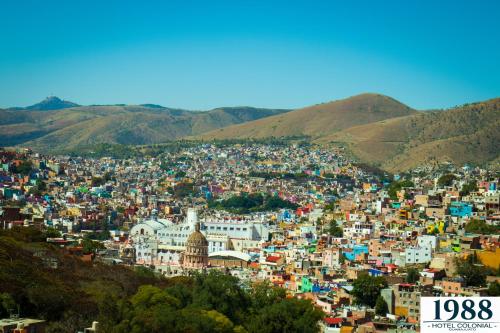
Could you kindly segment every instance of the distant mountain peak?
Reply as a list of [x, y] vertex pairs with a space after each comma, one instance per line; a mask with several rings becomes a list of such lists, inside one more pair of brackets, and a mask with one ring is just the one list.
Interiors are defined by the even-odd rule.
[[149, 103], [145, 103], [147, 104], [140, 104], [140, 106], [147, 107], [147, 108], [160, 109], [164, 109], [165, 107], [161, 105]]
[[50, 110], [56, 110], [74, 107], [80, 106], [77, 104], [69, 101], [63, 100], [56, 96], [48, 96], [42, 101], [33, 105], [27, 107], [24, 109], [31, 110], [39, 110], [43, 111]]

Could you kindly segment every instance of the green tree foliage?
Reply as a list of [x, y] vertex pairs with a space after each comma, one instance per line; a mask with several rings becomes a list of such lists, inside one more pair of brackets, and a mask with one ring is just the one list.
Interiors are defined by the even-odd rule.
[[500, 227], [495, 225], [490, 225], [485, 222], [486, 221], [481, 220], [473, 219], [465, 225], [465, 231], [469, 233], [474, 233], [487, 235], [496, 234], [500, 233]]
[[337, 202], [335, 201], [333, 201], [325, 205], [324, 209], [331, 212], [335, 211], [336, 206]]
[[282, 199], [277, 196], [273, 196], [268, 194], [265, 195], [261, 193], [254, 193], [248, 194], [244, 193], [221, 201], [213, 201], [209, 202], [209, 207], [217, 209], [221, 209], [236, 213], [246, 213], [258, 211], [263, 211], [274, 210], [283, 208], [296, 209], [298, 205]]
[[378, 315], [382, 316], [386, 316], [389, 311], [388, 306], [388, 305], [382, 296], [378, 296], [375, 306], [375, 313]]
[[188, 197], [195, 196], [196, 195], [196, 191], [192, 183], [180, 182], [182, 183], [178, 183], [175, 187], [171, 188], [168, 189], [169, 193], [173, 194], [176, 198], [180, 199]]
[[214, 271], [212, 271], [206, 275], [202, 274], [195, 275], [195, 286], [193, 290], [193, 304], [205, 310], [214, 309], [239, 323], [243, 318], [245, 310], [250, 304], [248, 296], [239, 285], [239, 280], [233, 276], [223, 275]]
[[27, 160], [24, 160], [20, 162], [19, 165], [12, 165], [11, 167], [11, 171], [14, 173], [18, 173], [25, 176], [31, 174], [31, 173], [33, 170], [33, 166], [32, 162]]
[[254, 309], [260, 309], [282, 301], [286, 298], [286, 290], [279, 288], [273, 288], [269, 281], [262, 282], [256, 283], [253, 287], [250, 292], [250, 297]]
[[407, 270], [407, 274], [405, 280], [408, 283], [414, 284], [415, 283], [418, 281], [419, 281], [420, 275], [419, 270], [415, 268], [412, 267]]
[[486, 276], [490, 273], [490, 269], [482, 265], [478, 259], [475, 253], [473, 255], [469, 255], [466, 259], [456, 258], [455, 263], [457, 267], [456, 273], [463, 278], [467, 286], [483, 286], [486, 281]]
[[178, 171], [175, 175], [176, 178], [184, 178], [186, 176], [186, 172], [182, 171]]
[[95, 176], [93, 178], [92, 176], [91, 185], [94, 187], [98, 187], [104, 185], [106, 182], [104, 178]]
[[31, 194], [38, 196], [41, 196], [46, 193], [47, 187], [45, 182], [44, 182], [40, 179], [39, 178], [36, 182], [36, 185], [31, 188], [30, 189], [28, 193]]
[[355, 300], [357, 304], [367, 305], [372, 308], [375, 306], [377, 298], [380, 294], [381, 289], [386, 288], [387, 284], [386, 280], [382, 277], [377, 277], [371, 276], [365, 273], [359, 275], [357, 279], [353, 283], [353, 289], [351, 294], [355, 296]]
[[328, 228], [328, 234], [334, 237], [342, 237], [343, 235], [343, 229], [339, 226], [338, 225], [336, 221], [331, 221]]
[[81, 244], [83, 248], [83, 253], [86, 254], [96, 253], [99, 250], [105, 249], [105, 247], [101, 242], [92, 240], [92, 239], [86, 237], [82, 239]]
[[50, 238], [60, 238], [62, 236], [60, 232], [57, 229], [50, 227], [45, 230], [45, 237]]
[[437, 184], [441, 187], [446, 187], [451, 186], [456, 178], [457, 177], [452, 174], [444, 174], [446, 175], [442, 175], [438, 180]]
[[[319, 332], [318, 322], [324, 314], [309, 301], [287, 298], [285, 291], [266, 284], [260, 284], [250, 287], [243, 287], [237, 278], [215, 271], [197, 274], [190, 277], [162, 278], [150, 272], [135, 271], [126, 267], [105, 265], [97, 262], [90, 265], [75, 257], [66, 255], [58, 248], [44, 242], [44, 234], [27, 228], [12, 230], [0, 231], [0, 309], [0, 315], [7, 316], [7, 310], [19, 304], [22, 316], [48, 319], [47, 333], [75, 332], [89, 326], [95, 320], [99, 321], [101, 331], [110, 333], [191, 332]], [[59, 263], [56, 270], [45, 263], [49, 257]]]
[[[168, 284], [165, 279], [141, 277], [128, 268], [121, 266], [112, 266], [95, 262], [90, 265], [83, 262], [77, 257], [67, 255], [61, 249], [45, 242], [47, 235], [35, 229], [22, 227], [9, 230], [0, 230], [0, 294], [10, 294], [18, 306], [22, 317], [34, 317], [48, 320], [47, 333], [60, 332], [75, 332], [89, 326], [93, 320], [100, 320], [100, 313], [105, 307], [99, 307], [99, 300], [106, 299], [117, 308], [109, 310], [120, 315], [121, 303], [137, 292], [139, 285], [150, 284], [162, 288]], [[57, 263], [57, 268], [53, 267], [52, 263]], [[124, 311], [128, 309], [127, 305], [123, 307]], [[2, 317], [6, 314], [0, 310]]]
[[491, 283], [490, 284], [488, 287], [487, 294], [490, 296], [496, 297], [500, 296], [500, 283], [499, 283], [496, 281], [495, 281]]
[[268, 179], [275, 179], [279, 178], [286, 179], [301, 179], [305, 178], [310, 177], [310, 176], [304, 173], [291, 173], [273, 172], [251, 171], [250, 171], [248, 175], [250, 177], [254, 177]]
[[153, 279], [159, 276], [158, 275], [153, 269], [152, 269], [148, 267], [142, 266], [135, 266], [134, 269], [135, 273], [140, 276], [145, 278], [149, 278]]
[[292, 332], [319, 332], [318, 322], [324, 315], [322, 311], [313, 307], [309, 301], [305, 300], [301, 300], [294, 298], [286, 298], [281, 301], [257, 310], [257, 313], [246, 323], [245, 328], [251, 333], [269, 333]]
[[398, 200], [397, 193], [399, 191], [404, 188], [414, 187], [415, 186], [413, 182], [409, 180], [403, 180], [399, 181], [393, 181], [389, 186], [387, 190], [389, 195], [392, 200]]
[[17, 309], [17, 305], [13, 297], [8, 293], [0, 293], [0, 318], [7, 317]]
[[[266, 283], [258, 284], [248, 290], [241, 288], [238, 279], [219, 272], [212, 271], [207, 274], [196, 274], [191, 278], [176, 278], [172, 286], [163, 289], [153, 286], [141, 286], [137, 293], [120, 306], [112, 305], [121, 303], [113, 301], [108, 306], [114, 310], [106, 312], [108, 317], [101, 317], [102, 327], [106, 332], [191, 332], [308, 332], [315, 332], [319, 331], [318, 322], [324, 314], [312, 305], [309, 301], [287, 298], [284, 290], [275, 288]], [[101, 300], [109, 302], [109, 298]]]
[[460, 193], [461, 196], [465, 196], [472, 192], [474, 192], [478, 190], [478, 189], [477, 185], [475, 181], [472, 181], [468, 183], [463, 185], [461, 190]]

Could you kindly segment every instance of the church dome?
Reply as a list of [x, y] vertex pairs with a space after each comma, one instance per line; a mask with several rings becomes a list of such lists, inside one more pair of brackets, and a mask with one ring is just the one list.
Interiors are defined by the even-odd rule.
[[187, 247], [201, 247], [208, 246], [208, 242], [205, 236], [200, 232], [200, 228], [199, 224], [196, 224], [196, 226], [195, 230], [188, 238], [186, 244]]
[[183, 267], [189, 268], [199, 269], [208, 266], [208, 247], [209, 243], [205, 237], [200, 231], [200, 223], [198, 222], [195, 227], [195, 231], [189, 236], [186, 242], [186, 249], [182, 257]]

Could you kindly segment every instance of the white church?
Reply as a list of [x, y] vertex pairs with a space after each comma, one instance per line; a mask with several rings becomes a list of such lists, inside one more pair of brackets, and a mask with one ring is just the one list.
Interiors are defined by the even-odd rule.
[[259, 247], [261, 243], [267, 241], [269, 237], [269, 226], [265, 220], [239, 219], [232, 219], [217, 217], [208, 217], [199, 220], [196, 209], [189, 207], [185, 220], [180, 223], [174, 223], [167, 219], [158, 219], [154, 217], [149, 220], [143, 221], [133, 226], [130, 232], [130, 238], [135, 254], [135, 263], [145, 265], [153, 265], [157, 271], [167, 275], [177, 275], [182, 253], [185, 249], [187, 239], [195, 231], [196, 225], [200, 221], [201, 231], [208, 241], [208, 255], [214, 255], [231, 250], [242, 251], [249, 248]]

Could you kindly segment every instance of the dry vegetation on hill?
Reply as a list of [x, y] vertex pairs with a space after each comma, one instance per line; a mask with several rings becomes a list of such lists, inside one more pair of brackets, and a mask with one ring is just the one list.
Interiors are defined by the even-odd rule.
[[405, 117], [401, 117], [350, 128], [319, 139], [319, 143], [327, 144], [332, 143], [345, 143], [355, 155], [364, 161], [376, 164], [388, 170], [394, 171], [407, 169], [429, 161], [439, 161], [446, 160], [461, 164], [466, 163], [484, 163], [498, 158], [500, 137], [498, 129], [500, 125], [500, 99], [494, 99], [484, 102], [471, 104], [443, 111], [425, 112]]
[[349, 98], [316, 105], [292, 111], [287, 113], [233, 126], [203, 134], [199, 137], [206, 139], [253, 138], [275, 137], [299, 135], [305, 135], [317, 138], [354, 126], [370, 123], [377, 121], [416, 113], [416, 111], [401, 103], [389, 97], [377, 94], [362, 94]]

